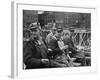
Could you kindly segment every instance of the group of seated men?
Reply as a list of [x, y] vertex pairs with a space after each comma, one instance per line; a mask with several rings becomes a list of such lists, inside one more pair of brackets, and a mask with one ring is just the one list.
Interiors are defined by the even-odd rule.
[[60, 27], [53, 26], [50, 33], [47, 36], [45, 40], [43, 39], [41, 35], [40, 36], [41, 30], [37, 27], [39, 26], [35, 23], [31, 23], [33, 24], [30, 24], [30, 33], [31, 31], [30, 41], [28, 41], [23, 50], [23, 61], [26, 67], [24, 68], [26, 69], [30, 69], [43, 68], [47, 68], [64, 67], [73, 67], [78, 65], [76, 64], [74, 64], [78, 62], [81, 64], [79, 64], [80, 66], [84, 66], [86, 65], [86, 61], [85, 58], [84, 53], [82, 53], [79, 51], [78, 50], [74, 45], [72, 40], [71, 39], [69, 34], [65, 36], [63, 36], [63, 28], [59, 26]]

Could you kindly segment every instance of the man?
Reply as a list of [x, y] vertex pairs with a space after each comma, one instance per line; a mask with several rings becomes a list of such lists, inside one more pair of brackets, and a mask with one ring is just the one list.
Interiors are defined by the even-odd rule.
[[63, 40], [65, 45], [68, 45], [69, 52], [72, 52], [69, 54], [71, 58], [74, 57], [72, 58], [76, 58], [75, 62], [80, 62], [82, 66], [85, 66], [86, 64], [85, 56], [84, 53], [83, 53], [77, 49], [74, 45], [73, 41], [72, 40], [71, 33], [69, 31], [64, 38]]
[[54, 26], [53, 26], [50, 33], [47, 35], [46, 40], [47, 45], [49, 43], [51, 39], [55, 38], [56, 31], [56, 27]]
[[51, 55], [53, 59], [53, 65], [51, 66], [62, 67], [67, 67], [68, 66], [68, 62], [65, 54], [64, 55], [62, 51], [64, 51], [60, 49], [58, 43], [58, 41], [61, 37], [63, 33], [63, 30], [61, 26], [57, 28], [57, 31], [55, 35], [53, 36], [56, 38], [53, 38], [49, 41], [48, 46], [49, 49], [51, 49]]
[[[50, 37], [49, 34], [47, 38], [49, 39], [49, 40], [47, 44], [48, 44], [48, 48], [50, 51], [50, 48], [53, 52], [53, 56], [61, 52], [61, 50], [59, 49], [57, 41], [59, 37], [61, 34], [57, 32], [56, 31], [55, 35], [51, 35]], [[59, 32], [62, 32], [62, 29], [59, 29]], [[54, 29], [56, 28], [52, 28], [52, 32]], [[58, 27], [57, 30], [58, 32]]]
[[23, 60], [25, 65], [26, 65], [26, 69], [42, 68], [46, 68], [49, 67], [50, 63], [47, 55], [48, 53], [47, 47], [45, 45], [41, 37], [40, 36], [38, 28], [37, 23], [34, 23], [30, 24], [31, 37], [30, 40], [26, 45], [23, 51], [23, 56], [24, 56]]

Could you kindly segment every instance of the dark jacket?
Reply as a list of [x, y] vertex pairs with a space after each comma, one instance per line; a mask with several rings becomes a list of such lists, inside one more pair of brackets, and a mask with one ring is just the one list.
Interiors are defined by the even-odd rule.
[[48, 58], [47, 54], [48, 52], [46, 47], [43, 43], [41, 46], [36, 45], [34, 41], [29, 41], [26, 45], [23, 50], [23, 55], [24, 59], [23, 57], [24, 64], [25, 64], [27, 69], [39, 68], [43, 68], [46, 66], [42, 64], [41, 61], [42, 58], [47, 59]]
[[73, 53], [69, 55], [72, 57], [83, 58], [85, 57], [84, 53], [79, 52], [81, 51], [78, 52], [76, 47], [74, 45], [73, 41], [69, 38], [65, 38], [64, 40], [64, 44], [69, 46], [69, 51], [71, 51]]
[[60, 55], [62, 52], [59, 47], [58, 44], [57, 40], [55, 39], [51, 39], [49, 43], [48, 42], [48, 47], [50, 50], [51, 48], [53, 52], [51, 53], [53, 53], [52, 56]]
[[64, 44], [69, 46], [69, 51], [71, 51], [73, 53], [77, 53], [77, 49], [74, 45], [73, 41], [69, 38], [66, 38], [62, 41], [64, 41]]

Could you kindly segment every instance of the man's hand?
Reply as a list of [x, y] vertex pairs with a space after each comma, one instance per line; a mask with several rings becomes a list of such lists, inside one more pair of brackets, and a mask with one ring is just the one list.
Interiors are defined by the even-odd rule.
[[68, 45], [65, 45], [63, 48], [63, 50], [68, 48]]
[[49, 59], [41, 59], [42, 64], [47, 65], [49, 64]]
[[48, 49], [48, 51], [52, 51], [52, 49]]

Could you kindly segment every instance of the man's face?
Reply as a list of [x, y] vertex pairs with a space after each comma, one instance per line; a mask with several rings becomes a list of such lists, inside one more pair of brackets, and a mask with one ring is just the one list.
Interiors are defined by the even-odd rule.
[[62, 29], [58, 29], [57, 32], [57, 33], [60, 37], [61, 35], [62, 37], [63, 31]]
[[33, 29], [31, 33], [32, 33], [31, 38], [32, 40], [40, 38], [39, 37], [39, 31], [36, 27], [35, 29]]
[[61, 31], [57, 31], [56, 36], [59, 40], [63, 35], [63, 32]]
[[56, 34], [56, 29], [52, 29], [52, 33], [55, 34]]

